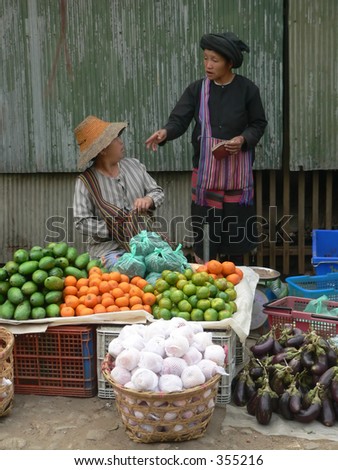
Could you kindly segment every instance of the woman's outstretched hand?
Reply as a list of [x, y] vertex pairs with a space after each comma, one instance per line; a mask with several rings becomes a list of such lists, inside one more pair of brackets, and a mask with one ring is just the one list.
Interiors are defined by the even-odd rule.
[[158, 144], [166, 140], [167, 136], [167, 130], [165, 129], [160, 129], [150, 136], [146, 141], [146, 145], [147, 149], [151, 149], [156, 152], [158, 145]]

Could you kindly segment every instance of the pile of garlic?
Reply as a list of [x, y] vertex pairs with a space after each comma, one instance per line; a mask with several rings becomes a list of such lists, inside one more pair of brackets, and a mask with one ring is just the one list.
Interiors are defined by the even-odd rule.
[[170, 321], [160, 320], [148, 325], [139, 324], [127, 325], [123, 327], [118, 337], [111, 341], [108, 348], [109, 354], [114, 358], [115, 366], [111, 372], [112, 379], [117, 383], [127, 388], [142, 391], [165, 392], [177, 392], [203, 384], [216, 374], [227, 375], [224, 369], [226, 358], [225, 348], [212, 343], [212, 333], [204, 331], [200, 323], [187, 321], [178, 317], [173, 317]]

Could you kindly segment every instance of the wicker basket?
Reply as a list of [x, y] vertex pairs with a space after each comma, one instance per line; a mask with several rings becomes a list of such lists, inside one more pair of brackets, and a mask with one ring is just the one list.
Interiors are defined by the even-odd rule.
[[102, 373], [105, 379], [112, 385], [115, 395], [116, 405], [130, 440], [141, 443], [188, 441], [202, 437], [205, 433], [214, 410], [220, 375], [218, 374], [202, 385], [179, 392], [166, 393], [160, 392], [142, 392], [128, 389], [114, 382], [110, 373], [114, 366], [112, 355], [107, 354], [102, 364]]
[[[13, 398], [14, 394], [13, 375], [13, 355], [14, 337], [12, 333], [4, 327], [0, 327], [0, 417], [5, 415], [9, 413], [12, 407]], [[11, 383], [4, 383], [9, 380]]]

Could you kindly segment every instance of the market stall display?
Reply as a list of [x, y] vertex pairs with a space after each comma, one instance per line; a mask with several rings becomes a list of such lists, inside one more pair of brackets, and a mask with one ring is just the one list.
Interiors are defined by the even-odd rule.
[[[212, 334], [204, 331], [200, 324], [187, 322], [179, 317], [168, 321], [161, 320], [149, 325], [132, 325], [124, 327], [118, 336], [109, 343], [106, 357], [102, 364], [102, 371], [105, 378], [113, 387], [118, 411], [129, 437], [136, 442], [148, 442], [183, 441], [199, 438], [203, 436], [214, 411], [219, 378], [225, 373], [223, 366], [227, 358], [227, 350], [220, 345], [212, 344]], [[129, 342], [132, 335], [134, 347], [130, 347]]]

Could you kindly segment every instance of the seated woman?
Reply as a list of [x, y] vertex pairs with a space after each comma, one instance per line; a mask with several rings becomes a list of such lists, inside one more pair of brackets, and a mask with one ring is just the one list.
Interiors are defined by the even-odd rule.
[[103, 121], [94, 116], [89, 116], [75, 128], [75, 134], [80, 150], [78, 168], [82, 171], [76, 179], [73, 205], [74, 215], [74, 221], [76, 229], [88, 238], [88, 251], [92, 259], [101, 258], [107, 268], [111, 268], [115, 263], [118, 257], [128, 250], [128, 242], [131, 237], [143, 229], [151, 230], [149, 213], [163, 203], [164, 197], [163, 190], [147, 172], [145, 166], [135, 158], [124, 158], [124, 146], [120, 135], [127, 126], [127, 122], [115, 122], [111, 123]]

